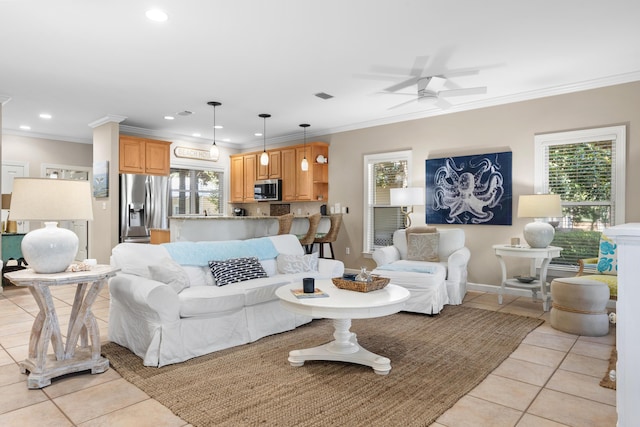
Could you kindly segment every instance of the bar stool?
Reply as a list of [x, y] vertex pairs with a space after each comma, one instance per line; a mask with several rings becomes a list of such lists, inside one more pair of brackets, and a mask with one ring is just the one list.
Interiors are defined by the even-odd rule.
[[285, 214], [278, 217], [279, 225], [278, 235], [287, 234], [289, 235], [292, 224], [294, 216], [294, 214], [290, 213], [289, 214]]
[[321, 218], [321, 213], [317, 213], [309, 216], [309, 227], [305, 235], [298, 236], [299, 240], [301, 244], [305, 249], [305, 253], [310, 254], [312, 250], [316, 234], [317, 228]]
[[331, 251], [331, 258], [335, 259], [333, 250], [332, 243], [335, 242], [342, 223], [342, 214], [330, 214], [330, 230], [326, 233], [317, 233], [314, 240], [314, 244], [319, 244], [319, 256], [324, 259], [324, 246], [327, 242]]

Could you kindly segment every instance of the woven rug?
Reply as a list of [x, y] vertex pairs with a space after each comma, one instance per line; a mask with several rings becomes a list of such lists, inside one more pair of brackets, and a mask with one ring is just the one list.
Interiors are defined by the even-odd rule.
[[144, 367], [141, 360], [127, 349], [112, 343], [106, 343], [101, 350], [114, 369], [126, 379], [194, 426], [327, 426], [381, 426], [385, 425], [428, 426], [460, 398], [471, 390], [515, 350], [528, 333], [541, 324], [541, 320], [509, 314], [458, 306], [446, 306], [440, 315], [431, 317], [419, 314], [401, 313], [381, 318], [354, 320], [351, 328], [364, 348], [391, 359], [392, 371], [386, 376], [376, 375], [370, 367], [340, 362], [308, 361], [301, 367], [291, 367], [287, 360], [289, 351], [318, 345], [332, 340], [333, 327], [331, 321], [326, 319], [316, 320], [295, 330], [264, 338], [254, 343], [216, 352], [181, 363], [160, 368]]
[[612, 350], [609, 362], [607, 371], [600, 382], [600, 386], [616, 390], [616, 381], [611, 379], [610, 374], [611, 371], [616, 369], [617, 359], [617, 349], [615, 346]]

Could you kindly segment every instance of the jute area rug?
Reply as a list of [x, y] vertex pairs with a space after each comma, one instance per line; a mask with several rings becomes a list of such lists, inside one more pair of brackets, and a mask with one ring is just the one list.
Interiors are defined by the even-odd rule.
[[386, 317], [353, 321], [351, 331], [357, 333], [359, 344], [371, 351], [391, 359], [392, 371], [386, 376], [376, 375], [370, 367], [340, 362], [310, 361], [299, 367], [291, 367], [287, 360], [289, 351], [320, 345], [332, 339], [333, 327], [329, 319], [316, 320], [295, 330], [264, 338], [253, 343], [221, 351], [162, 368], [144, 367], [141, 360], [127, 349], [112, 343], [104, 344], [102, 351], [117, 372], [193, 426], [427, 426], [479, 383], [514, 351], [528, 333], [543, 322], [537, 319], [459, 306], [447, 306], [439, 315], [431, 317], [419, 314], [401, 313]]

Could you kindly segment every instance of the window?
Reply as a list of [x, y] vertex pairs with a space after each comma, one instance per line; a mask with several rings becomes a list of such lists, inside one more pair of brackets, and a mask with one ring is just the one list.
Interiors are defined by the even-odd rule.
[[401, 212], [399, 207], [390, 206], [390, 189], [407, 187], [411, 152], [407, 151], [371, 155], [365, 155], [364, 160], [365, 175], [364, 180], [367, 190], [365, 194], [364, 207], [364, 233], [363, 252], [372, 253], [376, 248], [391, 245], [394, 231], [404, 226], [404, 216]]
[[173, 215], [221, 215], [224, 213], [223, 182], [223, 173], [219, 171], [205, 170], [196, 170], [172, 168], [170, 174], [171, 202], [171, 211]]
[[624, 126], [601, 128], [541, 135], [535, 136], [536, 162], [535, 192], [540, 193], [560, 194], [562, 200], [563, 216], [552, 223], [557, 229], [552, 245], [562, 247], [561, 257], [553, 259], [552, 264], [567, 266], [577, 266], [577, 260], [582, 258], [597, 257], [600, 234], [607, 227], [624, 223], [625, 167], [625, 156], [626, 134]]

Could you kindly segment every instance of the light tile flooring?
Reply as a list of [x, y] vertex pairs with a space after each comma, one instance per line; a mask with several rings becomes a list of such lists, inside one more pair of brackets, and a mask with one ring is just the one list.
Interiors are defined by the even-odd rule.
[[[599, 382], [608, 365], [608, 359], [615, 341], [615, 327], [608, 336], [596, 338], [571, 335], [553, 329], [546, 322], [529, 334], [517, 350], [480, 384], [440, 417], [432, 426], [440, 427], [477, 426], [514, 426], [523, 427], [580, 426], [614, 427], [616, 423], [615, 391], [600, 387]], [[166, 408], [123, 379], [112, 369], [100, 375], [78, 374], [54, 379], [51, 385], [40, 390], [27, 390], [26, 375], [20, 374], [17, 362], [26, 358], [31, 325], [37, 312], [37, 305], [26, 288], [7, 287], [0, 297], [0, 426], [183, 426], [188, 425]], [[505, 296], [504, 305], [498, 305], [496, 295], [469, 291], [463, 305], [547, 319], [549, 314], [542, 311], [541, 304], [525, 297]], [[75, 290], [71, 285], [53, 288], [57, 313], [60, 317], [62, 331], [66, 330], [64, 319], [70, 312]], [[103, 340], [107, 335], [109, 296], [105, 288], [94, 305], [93, 311], [98, 320]]]

